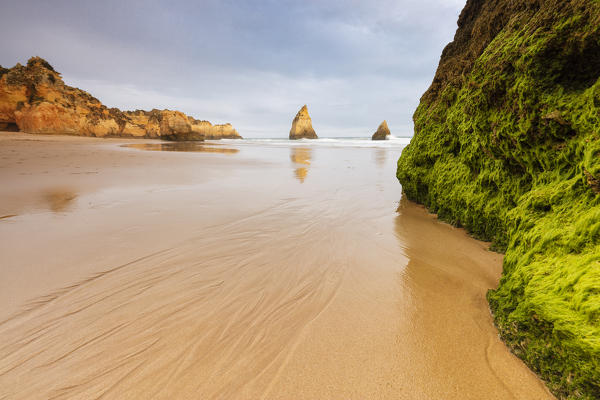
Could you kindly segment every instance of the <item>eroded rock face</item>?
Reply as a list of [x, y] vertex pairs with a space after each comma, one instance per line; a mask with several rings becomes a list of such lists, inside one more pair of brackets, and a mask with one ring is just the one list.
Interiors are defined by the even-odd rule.
[[209, 140], [226, 139], [237, 139], [241, 138], [238, 132], [234, 129], [232, 125], [228, 123], [224, 124], [220, 124], [214, 125], [207, 121], [202, 121], [196, 120], [191, 117], [188, 117], [191, 123], [192, 131], [197, 132], [203, 134], [205, 139]]
[[298, 139], [306, 138], [311, 139], [317, 139], [318, 137], [315, 132], [312, 126], [312, 122], [305, 104], [299, 111], [293, 120], [291, 129], [289, 135], [289, 139], [293, 140]]
[[43, 134], [65, 134], [101, 137], [125, 137], [158, 138], [169, 140], [195, 140], [229, 138], [242, 138], [230, 124], [214, 125], [207, 121], [199, 121], [178, 111], [167, 110], [137, 111], [124, 111], [114, 108], [108, 108], [95, 98], [85, 91], [65, 85], [59, 73], [55, 71], [51, 65], [39, 57], [32, 57], [25, 66], [18, 64], [10, 69], [0, 68], [0, 128]]
[[386, 121], [385, 119], [379, 126], [377, 130], [372, 136], [372, 140], [386, 140], [387, 136], [391, 134]]

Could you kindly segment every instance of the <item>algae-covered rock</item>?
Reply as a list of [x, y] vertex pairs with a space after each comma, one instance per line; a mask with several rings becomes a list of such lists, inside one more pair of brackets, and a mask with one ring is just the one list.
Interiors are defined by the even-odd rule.
[[377, 130], [372, 136], [372, 140], [386, 140], [389, 135], [391, 134], [386, 121], [384, 120], [379, 126]]
[[230, 124], [220, 125], [213, 125], [206, 121], [199, 121], [178, 111], [164, 110], [140, 111], [124, 111], [114, 108], [108, 108], [87, 92], [64, 84], [61, 76], [48, 62], [39, 57], [32, 57], [25, 66], [18, 64], [9, 69], [0, 67], [0, 129], [18, 130], [29, 133], [52, 134], [65, 134], [102, 137], [131, 137], [158, 138], [170, 140], [195, 140], [229, 138], [242, 138]]
[[312, 126], [312, 122], [305, 104], [299, 111], [293, 120], [291, 129], [289, 135], [290, 140], [306, 138], [309, 139], [316, 139], [318, 138]]
[[600, 28], [600, 2], [587, 0], [469, 0], [459, 18], [455, 39], [444, 50], [432, 85], [423, 96], [414, 116], [415, 135], [399, 160], [397, 174], [406, 196], [425, 205], [442, 219], [464, 227], [477, 237], [492, 241], [495, 248], [505, 251], [504, 270], [499, 287], [489, 292], [488, 299], [501, 335], [511, 349], [545, 380], [549, 387], [559, 398], [600, 399]]

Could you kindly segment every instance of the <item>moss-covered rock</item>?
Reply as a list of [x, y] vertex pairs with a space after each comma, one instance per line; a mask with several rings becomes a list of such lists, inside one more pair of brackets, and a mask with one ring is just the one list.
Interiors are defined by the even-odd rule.
[[432, 85], [423, 96], [414, 116], [416, 134], [398, 162], [397, 176], [408, 198], [422, 203], [445, 220], [464, 227], [477, 237], [492, 241], [495, 248], [506, 252], [503, 275], [498, 289], [489, 292], [488, 297], [499, 331], [510, 348], [547, 382], [548, 386], [559, 398], [600, 399], [600, 6], [599, 0], [469, 0], [459, 19], [459, 26], [454, 40], [444, 51]]

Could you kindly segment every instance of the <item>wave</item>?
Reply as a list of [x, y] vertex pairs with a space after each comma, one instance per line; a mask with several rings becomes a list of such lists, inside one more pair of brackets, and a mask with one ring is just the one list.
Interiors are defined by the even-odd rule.
[[233, 139], [222, 139], [218, 142], [224, 143], [241, 144], [261, 144], [271, 146], [293, 146], [337, 147], [358, 147], [381, 148], [402, 148], [409, 144], [411, 137], [402, 137], [388, 136], [388, 140], [372, 140], [369, 138], [348, 137], [309, 139], [290, 140], [283, 138], [255, 138]]

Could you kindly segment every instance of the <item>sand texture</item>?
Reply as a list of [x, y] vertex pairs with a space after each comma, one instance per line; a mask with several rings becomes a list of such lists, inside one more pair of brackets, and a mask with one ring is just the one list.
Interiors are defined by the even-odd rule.
[[542, 383], [500, 342], [485, 300], [485, 291], [496, 286], [501, 272], [501, 256], [458, 229], [441, 223], [419, 206], [402, 199], [393, 168], [401, 148], [331, 148], [308, 145], [270, 146], [245, 142], [163, 146], [159, 141], [135, 141], [136, 147], [122, 147], [133, 141], [0, 133], [0, 383], [0, 399], [160, 398], [165, 399], [552, 399]]

